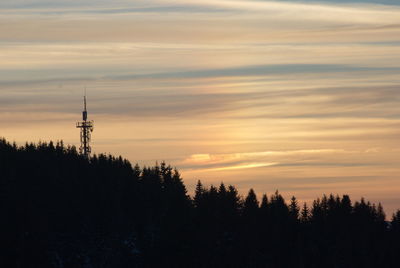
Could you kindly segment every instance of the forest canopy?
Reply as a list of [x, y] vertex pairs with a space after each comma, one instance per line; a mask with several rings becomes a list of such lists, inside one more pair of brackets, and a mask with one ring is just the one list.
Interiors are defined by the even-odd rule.
[[188, 195], [179, 171], [164, 163], [149, 167], [133, 166], [128, 160], [110, 155], [94, 155], [89, 159], [79, 154], [74, 146], [66, 146], [61, 142], [41, 142], [37, 144], [27, 143], [22, 147], [2, 139], [0, 143], [0, 267], [226, 267], [398, 267], [398, 253], [400, 249], [400, 210], [386, 219], [382, 206], [363, 199], [353, 202], [348, 195], [325, 195], [309, 204], [300, 204], [294, 196], [288, 201], [277, 191], [271, 195], [258, 197], [252, 188], [245, 196], [241, 196], [233, 185], [204, 186], [199, 180], [193, 196]]

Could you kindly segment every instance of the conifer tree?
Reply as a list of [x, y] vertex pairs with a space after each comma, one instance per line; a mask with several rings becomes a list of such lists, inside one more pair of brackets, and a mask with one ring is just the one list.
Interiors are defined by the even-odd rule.
[[241, 207], [240, 198], [237, 190], [234, 186], [230, 185], [228, 187], [228, 191], [227, 195], [231, 203], [235, 208], [237, 210]]
[[378, 203], [377, 212], [377, 222], [383, 224], [385, 223], [385, 220], [386, 216], [382, 206], [381, 203]]
[[244, 203], [244, 209], [243, 207], [245, 217], [249, 216], [251, 217], [257, 213], [259, 207], [259, 203], [257, 199], [256, 195], [253, 189], [250, 189], [247, 196], [246, 197]]
[[233, 185], [206, 188], [198, 181], [193, 198], [189, 196], [179, 172], [164, 162], [148, 167], [133, 166], [124, 158], [101, 154], [93, 155], [89, 160], [78, 154], [75, 147], [53, 142], [28, 143], [20, 147], [0, 138], [0, 267], [74, 267], [78, 268], [151, 267], [338, 267], [397, 267], [400, 248], [400, 209], [394, 213], [390, 223], [385, 221], [385, 213], [381, 204], [374, 205], [363, 198], [353, 204], [348, 195], [338, 196], [330, 195], [314, 200], [310, 209], [305, 202], [300, 212], [295, 196], [287, 203], [278, 191], [268, 197], [263, 195], [260, 206], [253, 188], [243, 199]]
[[301, 222], [306, 223], [309, 221], [310, 213], [310, 211], [309, 210], [306, 202], [304, 202], [303, 207], [301, 211]]
[[222, 197], [222, 199], [226, 197], [227, 191], [225, 186], [224, 183], [221, 182], [220, 187], [219, 185], [218, 193], [220, 197], [221, 199]]
[[398, 210], [394, 213], [393, 213], [390, 226], [391, 226], [391, 229], [395, 232], [400, 234], [400, 209]]
[[193, 198], [194, 204], [197, 208], [198, 207], [202, 205], [202, 200], [203, 202], [204, 195], [206, 191], [202, 184], [200, 180], [199, 179], [196, 185], [194, 199]]
[[299, 217], [299, 213], [300, 209], [298, 205], [297, 199], [293, 196], [292, 196], [290, 205], [289, 206], [289, 214], [292, 220], [297, 221]]
[[260, 206], [260, 211], [262, 215], [266, 215], [268, 214], [269, 204], [268, 198], [266, 194], [263, 194], [262, 199]]

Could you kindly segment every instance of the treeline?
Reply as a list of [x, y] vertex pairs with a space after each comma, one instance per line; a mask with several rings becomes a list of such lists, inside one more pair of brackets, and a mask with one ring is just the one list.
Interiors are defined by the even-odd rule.
[[0, 139], [0, 267], [41, 267], [78, 267], [113, 268], [128, 267], [399, 267], [398, 254], [400, 250], [400, 210], [387, 220], [381, 204], [375, 205], [362, 199], [353, 203], [348, 196], [324, 196], [309, 205], [299, 204], [295, 197], [287, 201], [277, 192], [271, 196], [263, 195], [259, 201], [252, 189], [242, 198], [235, 187], [223, 185], [206, 187], [198, 182], [193, 198], [188, 195], [179, 172], [164, 163], [150, 167], [132, 166], [127, 160], [109, 155], [95, 155], [89, 161], [77, 153], [76, 148], [58, 143], [27, 144], [21, 147]]

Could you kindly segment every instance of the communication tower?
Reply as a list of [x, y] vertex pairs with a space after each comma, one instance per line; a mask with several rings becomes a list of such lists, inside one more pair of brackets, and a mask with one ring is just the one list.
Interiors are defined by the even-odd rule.
[[93, 130], [93, 121], [88, 121], [87, 118], [86, 97], [86, 93], [84, 96], [84, 109], [82, 113], [82, 120], [81, 122], [77, 122], [76, 127], [81, 129], [80, 130], [80, 139], [81, 145], [79, 149], [81, 155], [82, 154], [85, 158], [89, 158], [91, 152], [91, 148], [89, 144], [91, 139], [91, 133]]

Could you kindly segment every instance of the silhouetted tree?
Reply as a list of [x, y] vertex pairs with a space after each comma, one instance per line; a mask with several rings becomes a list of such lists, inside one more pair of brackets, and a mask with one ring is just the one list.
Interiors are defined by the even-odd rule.
[[243, 216], [246, 217], [257, 217], [258, 207], [259, 209], [259, 204], [255, 193], [253, 189], [250, 189], [246, 198], [245, 198], [243, 210]]
[[363, 198], [353, 204], [349, 196], [325, 195], [313, 201], [310, 209], [305, 202], [300, 212], [297, 199], [293, 196], [288, 204], [278, 191], [268, 197], [264, 193], [260, 205], [253, 189], [242, 199], [234, 186], [221, 183], [218, 187], [212, 186], [206, 187], [198, 180], [193, 198], [189, 196], [179, 172], [164, 162], [148, 167], [133, 166], [125, 158], [102, 154], [93, 155], [89, 160], [79, 154], [74, 146], [66, 146], [61, 142], [50, 142], [28, 143], [20, 147], [15, 143], [11, 144], [0, 138], [0, 267], [45, 267], [103, 267], [261, 267], [397, 267], [400, 248], [400, 210], [394, 213], [390, 222], [386, 221], [385, 213], [381, 204], [372, 204]]
[[304, 202], [303, 207], [301, 211], [301, 220], [303, 223], [307, 223], [309, 221], [310, 213], [309, 209], [308, 208], [307, 203], [305, 203]]
[[299, 218], [299, 213], [300, 209], [298, 205], [297, 199], [293, 196], [292, 196], [290, 205], [289, 206], [289, 213], [290, 217], [293, 221], [297, 221]]

